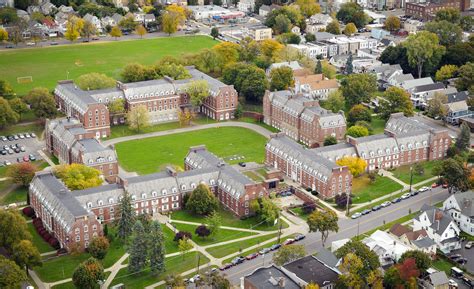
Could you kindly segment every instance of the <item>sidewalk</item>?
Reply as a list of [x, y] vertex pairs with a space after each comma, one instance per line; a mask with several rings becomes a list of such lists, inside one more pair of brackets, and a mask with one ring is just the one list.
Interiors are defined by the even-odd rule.
[[41, 157], [51, 166], [55, 166], [56, 164], [41, 150], [36, 151], [41, 155]]

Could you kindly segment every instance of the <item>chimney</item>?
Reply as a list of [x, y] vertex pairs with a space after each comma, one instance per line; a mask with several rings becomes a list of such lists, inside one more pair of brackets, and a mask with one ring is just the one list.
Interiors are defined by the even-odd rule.
[[169, 175], [174, 177], [177, 176], [177, 172], [173, 167], [169, 166], [167, 166], [166, 169], [166, 171]]
[[285, 285], [286, 281], [284, 277], [280, 277], [278, 282], [278, 286], [281, 288], [285, 288]]

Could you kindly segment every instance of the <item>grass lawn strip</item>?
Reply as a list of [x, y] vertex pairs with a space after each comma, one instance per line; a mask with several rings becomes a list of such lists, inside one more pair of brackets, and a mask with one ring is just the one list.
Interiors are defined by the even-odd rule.
[[[42, 86], [52, 90], [59, 79], [75, 79], [80, 75], [92, 72], [104, 73], [119, 80], [121, 70], [127, 63], [138, 62], [144, 64], [155, 64], [162, 56], [179, 56], [185, 53], [194, 53], [204, 48], [209, 48], [218, 43], [208, 36], [193, 36], [191, 37], [176, 37], [145, 39], [139, 39], [131, 41], [114, 41], [99, 43], [78, 44], [26, 49], [18, 49], [0, 52], [0, 67], [13, 69], [0, 69], [0, 79], [6, 80], [12, 85], [15, 92], [20, 95], [25, 95], [31, 88]], [[33, 80], [29, 83], [19, 84], [16, 77], [32, 76]]]
[[[434, 168], [438, 161], [427, 161], [425, 162], [421, 162], [424, 168], [424, 174], [422, 175], [418, 175], [414, 173], [413, 172], [413, 177], [412, 184], [415, 184], [426, 180], [433, 177], [432, 173], [432, 169]], [[408, 166], [402, 166], [397, 168], [392, 172], [394, 177], [395, 177], [408, 184], [410, 183], [410, 165], [406, 165]]]
[[221, 228], [217, 234], [214, 239], [208, 238], [201, 238], [195, 234], [195, 230], [198, 226], [194, 225], [179, 223], [172, 223], [179, 231], [186, 231], [192, 233], [192, 239], [197, 245], [204, 246], [218, 243], [255, 235], [256, 233], [247, 232], [230, 230], [224, 229]]
[[289, 210], [291, 211], [297, 216], [302, 219], [306, 221], [308, 218], [310, 214], [305, 214], [303, 211], [302, 207], [297, 207]]
[[[22, 125], [18, 125], [18, 124], [10, 126], [0, 130], [0, 135], [4, 135], [4, 136], [16, 134], [21, 133], [29, 133], [34, 132], [37, 136], [37, 138], [41, 138], [42, 133], [44, 130], [44, 125], [42, 125], [38, 123], [32, 123], [34, 124]], [[0, 63], [2, 62], [1, 57], [1, 51], [0, 54]], [[2, 70], [0, 68], [0, 76]], [[0, 66], [1, 68], [1, 63]]]
[[171, 164], [183, 167], [183, 160], [191, 146], [206, 145], [207, 149], [225, 160], [228, 164], [235, 164], [242, 161], [246, 162], [253, 161], [258, 163], [262, 163], [264, 159], [264, 149], [266, 141], [265, 137], [249, 129], [238, 127], [220, 127], [169, 135], [130, 141], [119, 143], [115, 145], [120, 163], [125, 170], [138, 172], [140, 174], [144, 174], [156, 172], [166, 164]]
[[165, 259], [165, 263], [166, 271], [158, 276], [155, 276], [150, 273], [149, 266], [144, 271], [134, 274], [129, 273], [127, 267], [120, 270], [112, 282], [111, 286], [112, 285], [123, 283], [128, 289], [141, 289], [145, 287], [158, 282], [163, 281], [166, 276], [173, 273], [181, 273], [197, 267], [198, 259], [198, 254], [200, 257], [200, 264], [202, 265], [208, 263], [209, 261], [203, 254], [196, 252], [185, 253], [184, 261], [182, 255], [175, 256], [171, 257]]
[[221, 258], [234, 253], [242, 250], [242, 249], [257, 245], [267, 240], [277, 237], [278, 233], [271, 233], [271, 234], [260, 236], [250, 239], [242, 241], [239, 241], [215, 247], [207, 248], [206, 251], [214, 257]]
[[383, 196], [390, 193], [394, 192], [403, 188], [403, 186], [387, 177], [382, 177], [377, 174], [375, 181], [371, 184], [367, 175], [364, 175], [353, 179], [352, 189], [352, 193], [354, 196], [352, 200], [354, 204], [364, 203], [369, 201]]
[[[56, 285], [50, 288], [57, 289], [76, 289], [76, 288], [71, 280], [70, 282], [62, 283], [58, 285]], [[105, 276], [104, 280], [106, 280], [111, 273], [112, 272], [104, 272]]]
[[372, 129], [372, 134], [379, 134], [384, 132], [385, 128], [386, 121], [377, 116], [373, 116], [372, 119], [371, 124], [370, 122]]
[[77, 266], [82, 262], [88, 259], [91, 255], [84, 253], [77, 256], [68, 255], [59, 257], [55, 257], [49, 260], [43, 262], [43, 267], [35, 267], [35, 271], [43, 282], [47, 282], [49, 283], [59, 281], [64, 279], [71, 278], [74, 271]]
[[21, 186], [20, 186], [15, 189], [11, 191], [0, 200], [0, 204], [2, 205], [6, 205], [14, 203], [26, 202], [27, 198], [28, 188]]
[[28, 230], [32, 236], [32, 241], [33, 243], [37, 248], [40, 253], [44, 253], [52, 251], [54, 251], [56, 250], [52, 247], [45, 241], [42, 238], [36, 231], [32, 223], [27, 223]]
[[129, 128], [128, 125], [117, 125], [111, 126], [111, 136], [107, 139], [110, 139], [127, 136], [155, 132], [181, 128], [179, 122], [168, 122], [170, 123], [166, 123], [149, 126], [142, 129], [141, 129], [139, 133], [136, 131]]

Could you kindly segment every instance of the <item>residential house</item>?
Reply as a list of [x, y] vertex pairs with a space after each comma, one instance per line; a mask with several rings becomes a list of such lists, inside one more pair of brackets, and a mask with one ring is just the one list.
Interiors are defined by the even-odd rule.
[[270, 75], [271, 70], [282, 67], [288, 67], [292, 69], [293, 71], [298, 70], [304, 68], [296, 61], [287, 61], [289, 62], [284, 62], [274, 63], [269, 66], [266, 71], [266, 75]]
[[273, 4], [271, 5], [261, 5], [258, 12], [259, 16], [266, 17], [269, 13], [275, 9], [279, 9], [280, 7], [280, 6]]
[[427, 254], [432, 257], [436, 257], [437, 244], [428, 236], [427, 231], [423, 229], [415, 231], [409, 227], [399, 224], [395, 224], [390, 228], [389, 233], [399, 239], [403, 244], [413, 247], [413, 249], [421, 251]]
[[304, 94], [305, 96], [309, 96], [314, 99], [327, 99], [328, 95], [332, 92], [338, 89], [339, 85], [336, 79], [325, 79], [322, 74], [309, 74], [311, 75], [297, 76], [294, 77], [295, 81], [295, 92]]
[[474, 199], [474, 192], [470, 190], [465, 192], [453, 194], [448, 197], [443, 203], [443, 210], [450, 214], [460, 229], [464, 232], [470, 235], [474, 235], [474, 224], [472, 221], [474, 218], [474, 207], [473, 203]]
[[437, 245], [439, 249], [444, 253], [448, 253], [454, 250], [461, 248], [461, 243], [459, 237], [460, 230], [455, 221], [448, 212], [446, 212], [438, 208], [425, 205], [421, 209], [419, 215], [413, 219], [413, 229], [418, 230], [423, 229], [427, 231], [428, 235]]
[[156, 18], [154, 14], [153, 14], [147, 13], [149, 14], [145, 14], [144, 19], [144, 25], [147, 26], [152, 23], [156, 21]]
[[442, 0], [438, 1], [433, 1], [421, 3], [413, 2], [407, 2], [405, 6], [405, 15], [410, 16], [414, 18], [426, 21], [432, 20], [435, 16], [436, 12], [442, 9], [447, 8], [452, 8], [461, 9], [461, 2], [463, 1], [457, 0]]
[[323, 289], [329, 289], [334, 288], [339, 278], [340, 272], [336, 269], [326, 264], [319, 259], [315, 256], [310, 255], [294, 261], [289, 263], [282, 266], [282, 270], [288, 274], [288, 275], [295, 276], [298, 280], [302, 280], [298, 283], [303, 286], [301, 287], [306, 286], [311, 283], [316, 284]]
[[117, 13], [116, 13], [110, 17], [114, 20], [116, 26], [117, 25], [118, 25], [123, 18], [123, 16]]
[[403, 23], [403, 27], [405, 31], [406, 31], [410, 34], [415, 34], [423, 28], [423, 22], [420, 21], [415, 19], [408, 19]]
[[404, 81], [401, 86], [402, 88], [406, 90], [410, 93], [415, 87], [425, 85], [432, 84], [434, 83], [431, 77], [423, 77], [425, 78], [421, 78]]
[[101, 18], [101, 23], [102, 27], [110, 26], [111, 27], [118, 25], [112, 17], [108, 16]]
[[238, 10], [246, 13], [253, 12], [255, 9], [255, 0], [242, 0], [238, 2], [237, 7]]
[[444, 94], [455, 93], [457, 92], [456, 88], [452, 87], [445, 88], [444, 83], [439, 82], [431, 84], [423, 85], [414, 87], [411, 91], [411, 99], [415, 107], [419, 107], [424, 108], [428, 106], [428, 101], [433, 97], [435, 93], [440, 93]]
[[399, 240], [385, 231], [377, 230], [369, 236], [362, 240], [365, 245], [378, 256], [380, 263], [382, 267], [389, 266], [395, 264], [405, 252], [413, 250], [410, 246], [404, 244]]
[[301, 34], [301, 31], [299, 27], [297, 26], [293, 26], [291, 29], [291, 33], [293, 33], [299, 35]]
[[288, 289], [301, 289], [302, 287], [294, 277], [287, 273], [283, 270], [272, 264], [268, 267], [261, 267], [256, 269], [251, 273], [243, 277], [242, 286], [241, 288], [246, 289], [279, 289], [283, 288]]
[[390, 35], [390, 32], [386, 30], [378, 28], [374, 28], [372, 29], [371, 30], [371, 37], [376, 39], [381, 40], [385, 38], [386, 36]]
[[320, 57], [327, 58], [328, 52], [327, 50], [328, 46], [323, 44], [318, 43], [314, 43], [308, 42], [310, 43], [300, 44], [288, 44], [288, 46], [293, 48], [297, 50], [302, 54], [307, 56], [308, 58], [313, 59], [317, 59], [317, 57]]
[[450, 283], [448, 277], [444, 271], [438, 271], [434, 269], [428, 267], [427, 274], [418, 278], [418, 283], [421, 288], [432, 289], [448, 289], [453, 287], [448, 283]]
[[306, 32], [309, 33], [313, 33], [313, 34], [322, 30], [326, 29], [326, 26], [334, 20], [330, 17], [330, 15], [318, 13], [311, 16], [311, 17], [306, 20], [307, 25], [306, 26]]
[[244, 28], [244, 34], [249, 37], [257, 41], [260, 41], [268, 39], [272, 39], [272, 29], [264, 25], [258, 24], [256, 25], [249, 26]]
[[469, 106], [467, 105], [467, 101], [469, 97], [469, 91], [463, 91], [461, 92], [447, 94], [448, 100], [446, 105], [448, 109], [446, 120], [448, 123], [455, 124], [459, 124], [462, 117], [469, 117], [474, 115], [474, 111], [470, 110]]
[[391, 65], [389, 64], [382, 64], [381, 66], [373, 67], [370, 71], [376, 75], [376, 76], [379, 88], [384, 89], [388, 88], [390, 81], [397, 76], [402, 75], [403, 75], [403, 71], [400, 65], [398, 64]]
[[0, 0], [0, 8], [7, 7], [14, 7], [14, 0]]
[[62, 6], [58, 7], [58, 12], [61, 12], [66, 14], [70, 14], [74, 13], [74, 11], [73, 7], [69, 6], [61, 5]]
[[87, 13], [88, 14], [84, 15], [83, 20], [92, 23], [95, 27], [98, 32], [102, 31], [102, 24], [98, 17], [94, 15]]

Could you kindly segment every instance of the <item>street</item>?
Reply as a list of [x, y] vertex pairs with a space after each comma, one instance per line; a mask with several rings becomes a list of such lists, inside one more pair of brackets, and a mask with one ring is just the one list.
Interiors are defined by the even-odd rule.
[[[373, 212], [356, 220], [348, 219], [343, 219], [339, 220], [339, 232], [335, 233], [330, 233], [325, 247], [330, 247], [332, 241], [355, 237], [359, 231], [360, 234], [371, 230], [384, 224], [398, 219], [412, 212], [416, 212], [425, 204], [434, 204], [443, 201], [447, 198], [448, 194], [447, 189], [435, 188], [432, 192], [428, 191], [396, 204], [390, 206], [379, 211]], [[272, 257], [273, 253], [269, 253], [262, 257], [262, 256], [226, 270], [224, 273], [231, 282], [236, 285], [240, 284], [240, 278], [252, 272], [259, 267], [263, 265], [267, 266], [272, 263]], [[298, 243], [305, 245], [307, 253], [315, 254], [322, 246], [320, 233], [309, 233], [304, 240]]]

